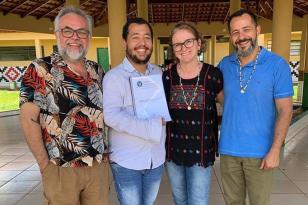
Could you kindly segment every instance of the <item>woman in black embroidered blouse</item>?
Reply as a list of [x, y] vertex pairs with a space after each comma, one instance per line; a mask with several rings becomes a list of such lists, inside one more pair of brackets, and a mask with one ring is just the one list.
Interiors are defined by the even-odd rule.
[[191, 25], [186, 23], [178, 23], [172, 31], [170, 38], [173, 54], [178, 62], [163, 73], [163, 80], [170, 113], [172, 118], [172, 122], [167, 123], [167, 135], [166, 144], [167, 158], [166, 167], [171, 184], [174, 201], [176, 205], [208, 204], [209, 193], [211, 177], [211, 167], [214, 163], [217, 151], [218, 131], [218, 125], [216, 103], [216, 99], [222, 101], [223, 96], [222, 92], [223, 84], [222, 74], [218, 69], [211, 65], [199, 62], [198, 55], [203, 51], [203, 42], [201, 37], [197, 30]]

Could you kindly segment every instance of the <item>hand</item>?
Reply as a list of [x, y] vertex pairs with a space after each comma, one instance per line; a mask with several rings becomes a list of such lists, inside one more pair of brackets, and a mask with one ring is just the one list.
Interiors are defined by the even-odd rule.
[[110, 152], [106, 153], [103, 153], [103, 157], [102, 161], [105, 163], [109, 162], [109, 158]]
[[164, 127], [166, 124], [166, 120], [165, 122], [164, 118], [161, 118], [161, 122]]
[[265, 157], [262, 161], [260, 166], [259, 168], [264, 170], [268, 170], [273, 169], [279, 166], [279, 156], [280, 150], [276, 151], [270, 151]]

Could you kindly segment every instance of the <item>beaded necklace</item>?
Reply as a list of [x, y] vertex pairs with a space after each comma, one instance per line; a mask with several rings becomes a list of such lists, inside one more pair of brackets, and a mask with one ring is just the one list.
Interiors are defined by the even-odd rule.
[[[192, 109], [191, 104], [192, 106], [192, 103], [196, 97], [198, 85], [199, 84], [200, 76], [201, 68], [200, 71], [198, 73], [197, 79], [193, 93], [191, 98], [190, 99], [189, 103], [188, 100], [187, 100], [189, 96], [190, 96], [188, 92], [185, 93], [182, 82], [182, 79], [179, 74], [180, 89], [181, 87], [181, 89], [184, 101], [187, 107], [187, 110], [191, 110]], [[179, 68], [181, 68], [181, 66], [179, 63]]]
[[240, 91], [243, 95], [245, 93], [249, 83], [250, 83], [251, 80], [256, 69], [258, 59], [260, 51], [260, 49], [259, 49], [257, 54], [256, 57], [253, 68], [247, 81], [245, 82], [247, 83], [244, 83], [242, 69], [241, 63], [238, 57], [239, 67], [239, 81], [240, 87]]

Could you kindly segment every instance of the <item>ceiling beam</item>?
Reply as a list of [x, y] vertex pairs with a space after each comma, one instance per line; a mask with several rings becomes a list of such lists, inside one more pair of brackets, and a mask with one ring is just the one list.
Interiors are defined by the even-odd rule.
[[28, 0], [24, 0], [24, 1], [18, 4], [16, 4], [18, 5], [4, 12], [4, 15], [6, 15], [16, 9], [23, 5], [24, 3], [28, 2]]
[[8, 0], [2, 0], [0, 3], [0, 5], [6, 2]]
[[59, 8], [64, 6], [65, 2], [62, 0], [59, 5], [58, 5], [52, 9], [48, 12], [36, 18], [39, 19], [40, 19], [47, 16], [51, 13], [55, 11]]
[[227, 22], [230, 11], [230, 8], [229, 8], [227, 13], [226, 14], [225, 18], [224, 19], [223, 23], [226, 23]]
[[260, 11], [260, 0], [256, 0], [256, 12], [258, 16], [260, 14], [259, 9]]
[[94, 17], [94, 14], [93, 17], [94, 21], [94, 25], [95, 27], [99, 25], [101, 25], [108, 22], [108, 17], [107, 4], [98, 15]]
[[151, 17], [153, 18], [151, 18], [153, 25], [155, 23], [154, 20], [153, 6], [153, 4], [150, 4], [151, 12]]
[[216, 5], [216, 3], [213, 3], [212, 10], [209, 18], [208, 23], [211, 23], [212, 18], [215, 12], [214, 12]]
[[95, 18], [94, 28], [95, 27], [96, 27], [100, 25], [107, 24], [108, 22], [108, 14], [107, 12], [103, 13], [105, 12], [101, 12], [97, 18]]
[[81, 3], [80, 4], [81, 7], [82, 5], [87, 3], [88, 2], [92, 0], [86, 0], [84, 1]]
[[308, 14], [308, 10], [307, 12], [306, 10], [301, 8], [296, 5], [294, 5], [294, 9], [295, 8], [301, 11], [302, 12], [304, 12], [304, 14]]
[[20, 16], [23, 18], [26, 16], [28, 16], [32, 14], [42, 7], [42, 6], [46, 5], [49, 1], [50, 0], [46, 0], [42, 2], [29, 12], [26, 13]]
[[181, 20], [183, 21], [184, 20], [185, 8], [185, 3], [183, 3], [182, 6], [182, 15]]
[[201, 4], [200, 6], [199, 4], [198, 9], [195, 20], [196, 24], [198, 21], [198, 19], [201, 8]]
[[259, 5], [259, 6], [266, 16], [267, 15], [268, 15], [266, 10], [261, 3], [261, 1]]
[[267, 5], [270, 9], [273, 13], [273, 8], [272, 7], [268, 2], [267, 0], [265, 1], [265, 5]]

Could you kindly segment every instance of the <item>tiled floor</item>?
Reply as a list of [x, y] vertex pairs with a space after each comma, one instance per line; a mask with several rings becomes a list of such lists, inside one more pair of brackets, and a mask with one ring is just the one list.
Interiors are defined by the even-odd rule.
[[[7, 117], [0, 117], [0, 205], [8, 205], [12, 204], [23, 205], [37, 205], [41, 204], [42, 187], [41, 182], [41, 177], [34, 159], [28, 148], [22, 136], [18, 115]], [[271, 205], [308, 205], [308, 115], [306, 115], [290, 127], [288, 135], [287, 142], [281, 155], [281, 163], [279, 168], [275, 173], [274, 187], [271, 199]], [[212, 181], [212, 186], [210, 200], [210, 205], [225, 205], [223, 197], [219, 169], [219, 158], [217, 163], [215, 163]], [[164, 175], [155, 205], [169, 205], [173, 204], [169, 185], [167, 177]], [[117, 205], [116, 195], [112, 184], [110, 195], [110, 205]]]

